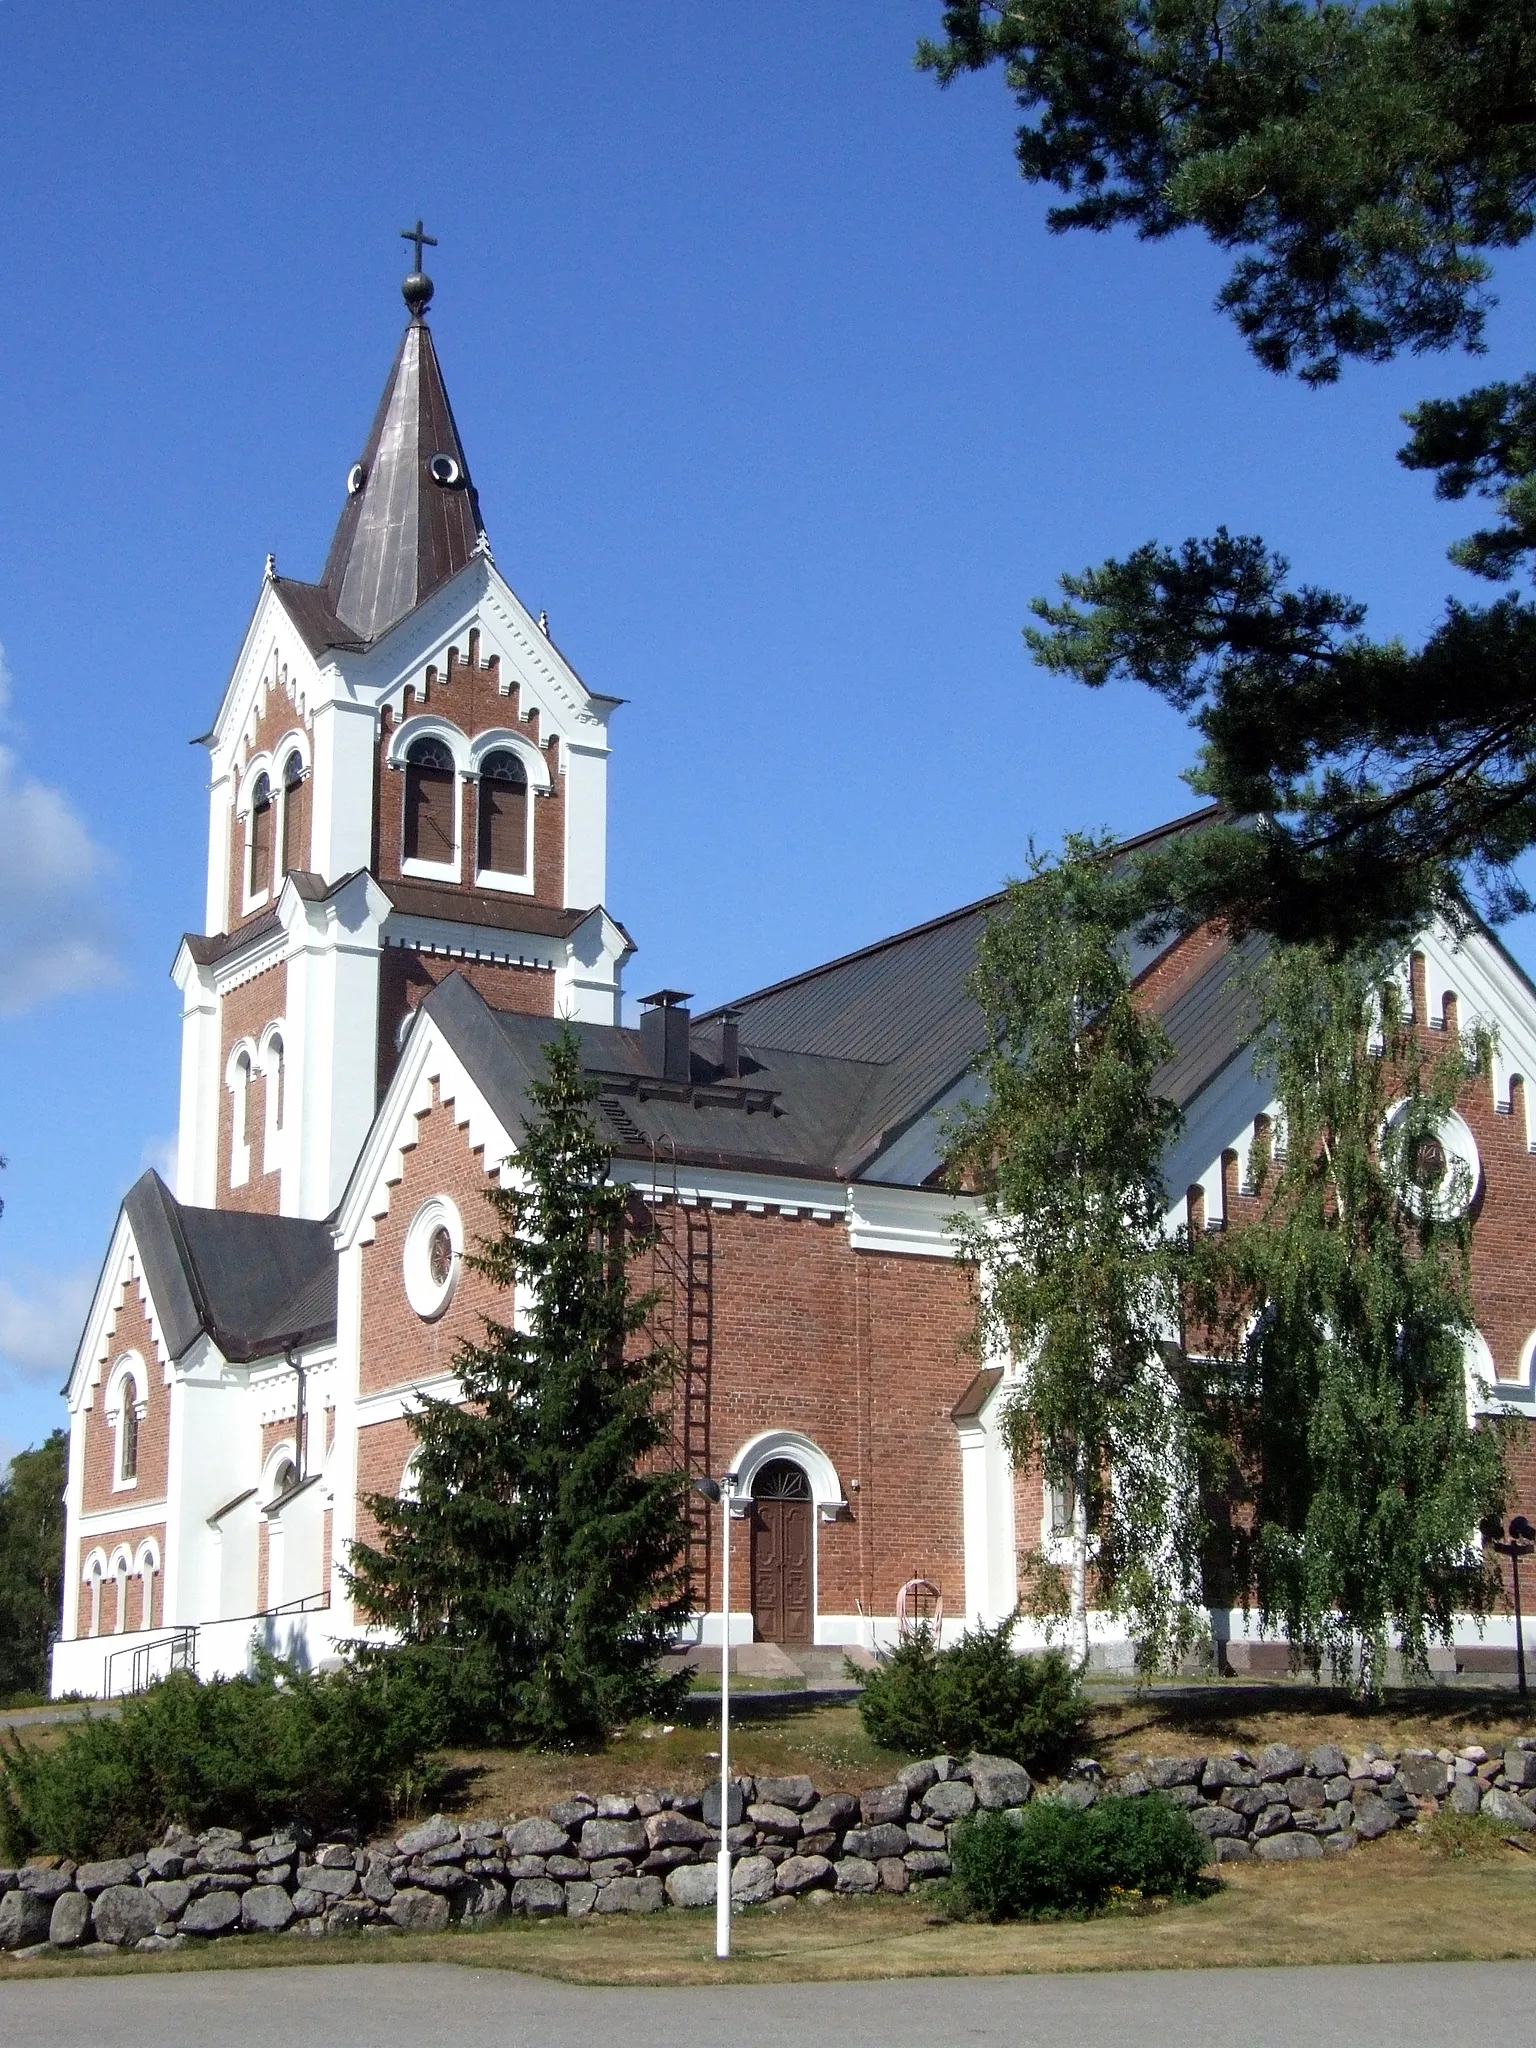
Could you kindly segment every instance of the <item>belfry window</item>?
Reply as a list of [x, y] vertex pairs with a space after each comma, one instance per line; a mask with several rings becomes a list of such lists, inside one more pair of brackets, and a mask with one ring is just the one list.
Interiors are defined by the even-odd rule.
[[455, 863], [457, 842], [455, 814], [457, 787], [453, 757], [446, 743], [426, 735], [411, 744], [405, 767], [403, 858], [442, 865]]
[[482, 872], [521, 876], [527, 874], [529, 793], [527, 773], [516, 752], [504, 749], [489, 753], [480, 764], [477, 867]]
[[252, 792], [249, 828], [249, 852], [250, 866], [248, 894], [254, 900], [269, 890], [272, 880], [273, 836], [275, 820], [272, 789], [269, 777], [263, 773], [257, 777]]
[[288, 755], [283, 768], [283, 798], [281, 867], [283, 875], [304, 869], [308, 856], [309, 822], [309, 783], [301, 754], [295, 749]]
[[122, 1403], [119, 1436], [119, 1482], [125, 1484], [136, 1480], [139, 1449], [139, 1416], [136, 1387], [132, 1377], [126, 1377], [123, 1383], [121, 1398]]

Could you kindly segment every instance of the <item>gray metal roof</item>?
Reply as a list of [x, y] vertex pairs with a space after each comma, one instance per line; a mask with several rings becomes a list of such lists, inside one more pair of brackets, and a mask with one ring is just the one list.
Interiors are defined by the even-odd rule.
[[275, 1355], [291, 1344], [313, 1343], [334, 1335], [336, 1320], [336, 1256], [329, 1222], [196, 1208], [179, 1203], [156, 1172], [148, 1171], [131, 1188], [123, 1204], [171, 1357], [179, 1359], [200, 1335], [209, 1335], [226, 1358], [238, 1362]]

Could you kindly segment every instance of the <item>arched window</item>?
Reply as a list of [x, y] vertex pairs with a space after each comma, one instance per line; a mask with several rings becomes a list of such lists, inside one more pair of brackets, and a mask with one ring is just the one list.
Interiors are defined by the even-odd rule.
[[112, 1631], [119, 1634], [125, 1632], [127, 1621], [127, 1589], [131, 1568], [131, 1563], [126, 1550], [120, 1549], [112, 1559], [112, 1574], [115, 1584], [115, 1612]]
[[287, 756], [283, 769], [282, 874], [302, 871], [307, 865], [309, 836], [309, 781], [301, 754], [296, 748]]
[[417, 739], [410, 747], [405, 772], [403, 858], [442, 865], [455, 863], [457, 840], [455, 813], [457, 786], [453, 757], [444, 741], [428, 735]]
[[88, 1637], [95, 1637], [100, 1633], [103, 1584], [105, 1573], [105, 1556], [97, 1550], [88, 1559], [83, 1576], [88, 1596], [88, 1608], [86, 1633]]
[[250, 1053], [243, 1048], [232, 1061], [229, 1071], [229, 1085], [231, 1096], [231, 1131], [229, 1183], [232, 1188], [244, 1185], [250, 1176], [250, 1156], [248, 1118], [252, 1065]]
[[[285, 1053], [283, 1040], [280, 1034], [273, 1032], [267, 1041], [265, 1063], [266, 1082], [267, 1132], [269, 1138], [279, 1135], [283, 1128], [285, 1072]], [[270, 1171], [273, 1161], [268, 1161]]]
[[480, 871], [519, 876], [526, 874], [528, 866], [528, 825], [529, 797], [527, 771], [517, 754], [507, 748], [488, 754], [480, 764], [477, 867]]
[[273, 835], [274, 824], [272, 787], [269, 778], [264, 771], [257, 778], [252, 791], [249, 827], [249, 858], [250, 864], [248, 894], [254, 900], [270, 889], [272, 877]]
[[298, 1469], [292, 1458], [287, 1458], [279, 1466], [274, 1476], [273, 1501], [278, 1503], [298, 1485]]
[[139, 1406], [136, 1387], [132, 1377], [124, 1377], [121, 1393], [121, 1418], [118, 1438], [119, 1450], [119, 1482], [126, 1485], [137, 1479], [139, 1447]]

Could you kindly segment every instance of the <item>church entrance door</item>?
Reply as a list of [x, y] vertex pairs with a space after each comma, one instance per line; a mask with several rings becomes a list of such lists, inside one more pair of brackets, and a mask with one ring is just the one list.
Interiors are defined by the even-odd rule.
[[752, 1491], [751, 1546], [752, 1611], [755, 1639], [785, 1644], [811, 1644], [813, 1637], [813, 1507], [808, 1479], [800, 1465], [781, 1459], [766, 1464], [754, 1478]]

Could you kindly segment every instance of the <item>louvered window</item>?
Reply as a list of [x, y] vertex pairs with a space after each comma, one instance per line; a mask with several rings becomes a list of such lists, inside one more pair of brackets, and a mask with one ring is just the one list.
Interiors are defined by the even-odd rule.
[[456, 777], [452, 755], [443, 741], [426, 736], [411, 744], [405, 772], [404, 859], [451, 865], [456, 857], [455, 819]]
[[295, 750], [286, 759], [283, 774], [282, 873], [304, 870], [308, 861], [310, 786], [301, 755]]
[[257, 779], [253, 788], [249, 825], [250, 871], [249, 895], [255, 899], [270, 888], [272, 879], [274, 811], [271, 782], [264, 772]]
[[528, 866], [528, 819], [529, 795], [527, 775], [521, 759], [511, 750], [499, 750], [488, 755], [480, 765], [477, 864], [480, 871], [515, 876], [526, 875]]

